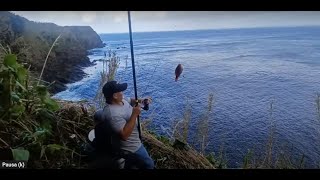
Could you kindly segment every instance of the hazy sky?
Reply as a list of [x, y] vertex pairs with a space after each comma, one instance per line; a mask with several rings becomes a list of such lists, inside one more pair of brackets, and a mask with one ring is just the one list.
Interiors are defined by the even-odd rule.
[[[167, 31], [184, 30], [205, 29], [235, 28], [248, 27], [259, 27], [282, 26], [320, 25], [320, 11], [135, 11], [131, 12], [132, 32], [159, 31]], [[69, 26], [73, 25], [82, 26], [90, 26], [98, 33], [111, 33], [128, 32], [128, 19], [126, 11], [14, 11], [12, 12], [33, 21], [42, 22], [51, 22], [63, 26]]]

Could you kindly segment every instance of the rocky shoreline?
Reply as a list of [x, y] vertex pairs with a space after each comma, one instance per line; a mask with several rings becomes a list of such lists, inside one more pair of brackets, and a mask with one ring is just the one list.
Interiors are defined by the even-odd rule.
[[[19, 62], [30, 68], [32, 73], [35, 78], [39, 77], [51, 46], [54, 46], [50, 53], [41, 79], [49, 84], [49, 91], [52, 95], [67, 89], [66, 83], [67, 84], [82, 80], [87, 75], [83, 70], [83, 68], [95, 65], [89, 60], [88, 55], [90, 54], [89, 50], [96, 48], [101, 48], [105, 46], [100, 37], [90, 26], [59, 26], [53, 23], [44, 23], [34, 22], [15, 14], [3, 10], [0, 14], [0, 43], [11, 48], [12, 53], [17, 54]], [[0, 51], [0, 57], [3, 57], [4, 53]]]
[[87, 74], [82, 70], [85, 68], [91, 66], [95, 65], [94, 64], [90, 62], [88, 63], [83, 61], [83, 62], [72, 67], [72, 66], [67, 70], [62, 73], [58, 73], [50, 78], [50, 75], [55, 73], [54, 72], [50, 72], [49, 71], [48, 76], [44, 77], [45, 80], [48, 80], [52, 82], [54, 81], [54, 83], [49, 90], [51, 94], [55, 94], [66, 90], [67, 88], [67, 84], [76, 82], [82, 80]]
[[49, 90], [52, 95], [53, 95], [62, 91], [65, 91], [67, 88], [67, 84], [73, 83], [81, 80], [88, 75], [83, 70], [87, 67], [94, 66], [96, 63], [89, 61], [91, 60], [87, 57], [89, 54], [88, 52], [85, 57], [81, 57], [70, 60], [71, 63], [69, 63], [59, 68], [63, 71], [57, 72], [53, 69], [54, 70], [47, 70], [46, 75], [42, 78], [46, 81], [50, 82], [54, 82], [50, 88]]

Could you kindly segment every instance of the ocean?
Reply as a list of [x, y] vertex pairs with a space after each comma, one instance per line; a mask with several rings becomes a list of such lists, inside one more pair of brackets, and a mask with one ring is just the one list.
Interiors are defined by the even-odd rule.
[[[303, 159], [304, 168], [320, 168], [320, 121], [318, 117], [316, 99], [320, 89], [320, 27], [275, 27], [273, 28], [256, 28], [160, 32], [133, 33], [134, 54], [138, 93], [139, 97], [151, 96], [153, 100], [149, 110], [142, 112], [141, 119], [152, 119], [148, 128], [160, 135], [171, 137], [174, 124], [183, 118], [187, 108], [191, 106], [191, 116], [189, 124], [188, 142], [199, 149], [198, 128], [201, 120], [207, 111], [209, 94], [213, 94], [213, 104], [208, 121], [208, 139], [205, 150], [207, 154], [214, 153], [216, 157], [222, 153], [228, 168], [242, 167], [245, 156], [252, 152], [261, 158], [267, 153], [267, 146], [272, 133], [274, 158], [279, 158], [283, 154], [293, 159], [292, 163], [299, 162]], [[106, 43], [106, 47], [91, 50], [89, 57], [91, 61], [103, 58], [105, 53], [109, 50], [115, 51], [120, 58], [120, 66], [118, 70], [116, 79], [128, 83], [128, 88], [125, 92], [126, 96], [134, 97], [134, 91], [131, 61], [129, 33], [119, 34], [100, 34], [101, 39]], [[68, 89], [55, 95], [54, 97], [67, 100], [93, 100], [98, 90], [99, 80], [102, 69], [102, 63], [98, 61], [96, 65], [83, 69], [88, 75], [79, 82], [68, 84]], [[180, 62], [184, 68], [183, 73], [176, 83], [174, 72], [176, 67]]]

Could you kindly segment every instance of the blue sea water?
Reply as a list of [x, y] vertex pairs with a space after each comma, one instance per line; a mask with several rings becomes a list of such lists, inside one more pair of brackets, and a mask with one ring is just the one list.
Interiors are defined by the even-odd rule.
[[[228, 166], [232, 168], [242, 166], [244, 156], [252, 149], [256, 155], [265, 156], [266, 148], [272, 127], [274, 127], [274, 136], [273, 149], [277, 157], [284, 153], [299, 161], [304, 154], [305, 168], [318, 168], [320, 163], [320, 121], [317, 115], [316, 97], [320, 90], [320, 27], [283, 27], [279, 28], [259, 28], [161, 32], [133, 33], [134, 52], [137, 80], [138, 96], [153, 96], [153, 101], [150, 110], [142, 113], [142, 118], [152, 118], [149, 128], [161, 135], [170, 135], [174, 123], [183, 118], [187, 103], [192, 107], [188, 141], [196, 145], [197, 126], [202, 115], [206, 112], [209, 94], [213, 92], [214, 100], [213, 108], [209, 118], [209, 139], [206, 149], [207, 153], [213, 152], [217, 155], [222, 150], [225, 154]], [[128, 83], [128, 89], [124, 95], [134, 97], [134, 90], [132, 74], [130, 48], [129, 33], [121, 34], [100, 34], [101, 39], [107, 44], [104, 48], [90, 50], [93, 54], [88, 57], [92, 60], [104, 58], [104, 53], [110, 49], [116, 51], [121, 63], [117, 75], [117, 79]], [[97, 65], [84, 69], [88, 76], [81, 81], [68, 85], [68, 89], [55, 95], [55, 97], [68, 100], [93, 99], [97, 91], [102, 64], [97, 61]], [[183, 64], [184, 70], [178, 82], [174, 81], [174, 70], [179, 63]], [[128, 57], [126, 66], [125, 58]]]

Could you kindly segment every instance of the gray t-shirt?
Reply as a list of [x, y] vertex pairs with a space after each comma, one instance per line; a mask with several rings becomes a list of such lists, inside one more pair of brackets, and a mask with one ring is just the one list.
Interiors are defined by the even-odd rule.
[[[123, 105], [111, 104], [107, 104], [103, 111], [104, 116], [105, 114], [105, 119], [111, 127], [112, 131], [118, 135], [121, 130], [122, 130], [126, 123], [130, 118], [132, 113], [132, 109], [133, 107], [125, 100], [123, 100]], [[122, 140], [120, 140], [120, 145], [122, 150], [126, 150], [131, 152], [135, 152], [140, 148], [141, 144], [139, 137], [138, 127], [138, 123], [136, 121], [136, 124], [131, 134], [126, 141]]]

